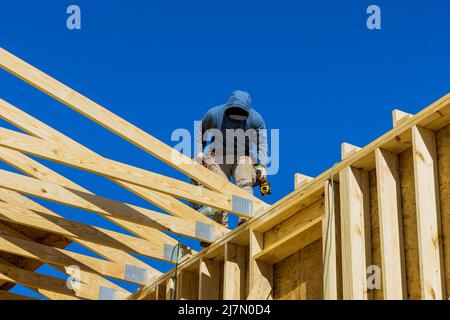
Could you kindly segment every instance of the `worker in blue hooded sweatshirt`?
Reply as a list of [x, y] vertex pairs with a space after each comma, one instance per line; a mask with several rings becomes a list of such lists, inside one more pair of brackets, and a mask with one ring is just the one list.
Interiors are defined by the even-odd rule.
[[[236, 89], [231, 95], [226, 104], [217, 106], [209, 110], [203, 118], [201, 125], [197, 128], [196, 137], [196, 142], [199, 149], [195, 159], [212, 171], [228, 180], [233, 177], [236, 185], [253, 195], [253, 188], [257, 183], [256, 179], [255, 164], [263, 165], [263, 169], [260, 175], [260, 179], [265, 179], [267, 174], [265, 167], [267, 163], [267, 134], [264, 120], [257, 111], [252, 108], [250, 94]], [[212, 218], [217, 222], [228, 228], [228, 216], [227, 212], [215, 211]], [[248, 220], [239, 217], [239, 225]]]

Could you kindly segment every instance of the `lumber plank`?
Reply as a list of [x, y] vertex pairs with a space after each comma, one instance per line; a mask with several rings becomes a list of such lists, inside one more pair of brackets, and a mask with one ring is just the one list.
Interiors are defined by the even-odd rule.
[[[111, 261], [124, 264], [128, 264], [145, 269], [155, 277], [156, 277], [162, 273], [131, 255], [119, 249], [112, 248], [81, 239], [71, 238], [70, 239], [95, 252], [105, 258]], [[0, 199], [5, 202], [19, 208], [24, 208], [36, 212], [41, 212], [50, 216], [61, 217], [61, 216], [26, 197], [12, 191], [0, 188]]]
[[343, 290], [343, 299], [355, 299], [359, 300], [368, 298], [366, 273], [367, 263], [366, 234], [368, 231], [366, 228], [366, 218], [369, 213], [367, 209], [368, 201], [368, 178], [367, 173], [360, 169], [349, 167], [345, 167], [339, 174], [340, 187], [342, 252]]
[[[84, 154], [101, 159], [101, 156], [84, 146], [14, 106], [5, 101], [0, 98], [0, 117], [29, 134], [42, 139], [51, 141], [67, 146]], [[219, 224], [207, 218], [195, 210], [173, 197], [165, 194], [116, 179], [110, 179], [114, 182], [173, 215], [191, 221], [199, 221], [213, 225], [219, 235], [228, 230]], [[20, 163], [22, 165], [17, 169], [24, 171], [31, 176], [44, 180], [48, 180], [63, 186], [83, 192], [92, 193], [66, 178], [43, 166], [37, 162], [24, 155], [20, 157], [16, 155], [14, 160], [7, 162], [14, 167], [18, 165], [10, 162]], [[134, 229], [134, 233], [138, 232], [140, 229], [129, 223], [125, 223], [128, 230]], [[111, 220], [117, 224], [123, 225], [124, 221]], [[140, 236], [145, 237], [141, 232]]]
[[181, 270], [178, 277], [177, 292], [178, 300], [198, 300], [199, 282], [199, 278], [198, 273], [190, 272], [191, 271]]
[[336, 182], [332, 183], [328, 181], [325, 185], [325, 189], [324, 202], [325, 200], [324, 210], [325, 214], [322, 223], [322, 245], [323, 267], [323, 296], [324, 300], [335, 300], [342, 299], [342, 279], [341, 275], [342, 271], [341, 248], [340, 222], [339, 186]]
[[167, 300], [166, 297], [166, 286], [162, 284], [161, 284], [156, 287], [156, 300]]
[[[89, 193], [64, 187], [48, 181], [32, 178], [6, 171], [1, 171], [0, 185], [8, 189], [53, 201], [91, 212], [97, 213], [106, 218], [114, 218], [152, 228], [186, 236], [197, 239], [195, 223], [165, 214], [144, 208], [102, 197]], [[8, 163], [13, 163], [14, 159], [24, 156], [18, 152], [0, 147], [0, 158]], [[134, 232], [136, 228], [131, 228], [130, 232]], [[14, 166], [18, 166], [17, 161]], [[123, 227], [127, 228], [128, 224]]]
[[443, 237], [444, 266], [447, 297], [448, 300], [450, 297], [450, 164], [450, 123], [448, 125], [436, 132], [436, 136], [439, 179], [439, 186], [441, 210], [441, 217]]
[[199, 292], [198, 294], [199, 300], [219, 300], [220, 274], [220, 266], [218, 261], [211, 259], [202, 258], [200, 262], [199, 275]]
[[443, 272], [442, 242], [441, 233], [440, 209], [438, 187], [438, 180], [436, 148], [436, 140], [434, 132], [424, 128], [412, 126], [413, 146], [413, 156], [415, 187], [417, 220], [421, 283], [422, 299], [426, 299], [441, 300], [446, 296], [445, 292]]
[[[0, 237], [8, 237], [9, 240], [13, 240], [12, 244], [7, 243], [6, 245], [0, 246], [0, 251], [9, 252], [13, 254], [35, 259], [35, 255], [41, 253], [36, 248], [37, 245], [47, 249], [48, 246], [40, 244], [30, 240], [28, 237], [14, 229], [4, 224], [0, 224]], [[87, 284], [94, 283], [120, 291], [125, 296], [130, 295], [130, 292], [96, 274], [88, 274], [83, 270], [84, 262], [88, 263], [91, 261], [83, 259], [84, 256], [69, 252], [67, 254], [72, 256], [71, 263], [66, 263], [64, 266], [59, 263], [54, 264], [50, 261], [48, 261], [49, 265], [59, 271], [66, 274], [71, 275], [70, 271], [73, 266], [77, 266], [80, 270], [79, 274], [80, 280]], [[66, 299], [67, 296], [60, 297], [59, 294], [50, 291], [38, 292], [39, 290], [35, 288], [30, 288], [30, 289], [39, 293], [50, 299]], [[49, 247], [53, 250], [52, 253], [57, 252], [64, 249]], [[7, 239], [3, 239], [2, 243], [7, 242]], [[18, 240], [19, 246], [14, 245]], [[63, 258], [57, 261], [64, 261], [64, 255]], [[76, 258], [81, 257], [81, 261]], [[25, 253], [26, 254], [20, 254], [20, 252]], [[116, 270], [112, 269], [113, 273]], [[56, 256], [54, 254], [50, 256]], [[60, 253], [59, 256], [63, 256]], [[109, 263], [106, 260], [105, 263]], [[108, 271], [110, 268], [106, 268]]]
[[[23, 285], [30, 287], [43, 289], [64, 295], [77, 297], [86, 299], [95, 300], [99, 299], [99, 293], [100, 287], [91, 285], [87, 286], [83, 282], [78, 283], [78, 288], [69, 289], [66, 280], [32, 272], [10, 265], [4, 263], [0, 263], [0, 279], [10, 282]], [[117, 294], [117, 299], [124, 299], [126, 296], [121, 296], [119, 292]]]
[[305, 185], [305, 184], [313, 179], [312, 177], [308, 176], [298, 173], [297, 172], [294, 176], [294, 189], [300, 188], [301, 186]]
[[174, 300], [175, 298], [175, 284], [173, 278], [169, 278], [166, 282], [166, 300]]
[[391, 300], [401, 300], [405, 298], [407, 293], [406, 284], [405, 258], [403, 244], [403, 236], [400, 187], [400, 181], [398, 167], [398, 158], [397, 154], [381, 149], [375, 150], [376, 162], [376, 167], [378, 206], [379, 223], [381, 250], [382, 275], [384, 299]]
[[226, 193], [230, 195], [235, 194], [250, 199], [255, 202], [257, 209], [266, 206], [263, 202], [254, 196], [250, 196], [243, 190], [205, 168], [188, 157], [180, 153], [149, 134], [75, 91], [41, 71], [3, 49], [4, 48], [0, 48], [0, 67], [16, 76], [71, 108], [92, 120], [147, 152], [204, 185], [214, 190]]
[[128, 165], [106, 158], [93, 158], [65, 146], [50, 141], [37, 138], [8, 129], [0, 128], [0, 145], [28, 154], [83, 170], [110, 178], [122, 180], [128, 182], [190, 201], [241, 215], [243, 213], [237, 212], [233, 209], [231, 197], [199, 186], [195, 186], [191, 184], [142, 169]]
[[39, 299], [34, 298], [27, 296], [14, 293], [6, 291], [0, 290], [0, 300], [39, 300]]
[[[99, 213], [119, 216], [122, 220], [124, 216], [128, 217], [127, 210], [126, 204], [122, 211], [115, 207], [112, 213], [110, 206], [118, 203], [111, 203], [109, 199], [97, 197], [93, 195], [77, 193], [73, 192], [53, 183], [25, 176], [4, 170], [0, 170], [0, 187], [10, 190], [48, 200], [63, 204], [72, 206], [81, 209]], [[144, 211], [147, 215], [143, 215], [139, 218], [128, 218], [128, 220], [139, 221], [150, 229], [144, 230], [160, 238], [173, 245], [177, 242], [174, 239], [158, 232], [154, 234], [155, 230], [148, 225], [154, 225], [151, 218], [148, 218], [148, 212]], [[153, 237], [147, 241], [151, 241], [155, 238]], [[110, 209], [108, 212], [104, 207]], [[86, 198], [91, 200], [87, 202]]]
[[[266, 232], [272, 228], [282, 223], [297, 213], [312, 205], [314, 203], [323, 198], [324, 194], [324, 188], [325, 182], [321, 182], [309, 188], [305, 189], [302, 187], [294, 191], [291, 195], [295, 192], [295, 196], [291, 197], [286, 197], [278, 201], [270, 207], [266, 214], [256, 217], [252, 222], [254, 230], [260, 232]], [[296, 191], [301, 190], [300, 193]]]
[[273, 300], [273, 265], [269, 263], [256, 258], [256, 256], [264, 249], [264, 234], [250, 229], [249, 254], [249, 293], [246, 300]]
[[246, 247], [227, 242], [225, 245], [224, 268], [223, 296], [223, 300], [241, 300], [245, 298], [244, 294], [245, 288], [244, 284], [245, 282], [246, 254]]
[[345, 159], [354, 154], [358, 151], [362, 149], [361, 148], [357, 146], [345, 142], [341, 144], [341, 155], [342, 159]]
[[402, 111], [397, 109], [394, 109], [392, 112], [393, 128], [397, 127], [398, 126], [410, 118], [414, 116], [413, 115]]
[[322, 237], [322, 229], [323, 211], [321, 215], [303, 224], [303, 225], [279, 240], [270, 245], [252, 257], [257, 260], [272, 264], [274, 264], [280, 261]]
[[22, 208], [17, 207], [6, 203], [0, 203], [0, 220], [16, 223], [30, 227], [35, 228], [73, 238], [77, 238], [83, 240], [92, 242], [117, 249], [147, 256], [158, 260], [167, 261], [164, 257], [164, 242], [159, 239], [155, 239], [151, 242], [143, 239], [133, 237], [123, 234], [73, 221], [63, 218], [50, 215], [43, 212], [37, 212]]
[[316, 219], [324, 216], [324, 198], [318, 200], [306, 208], [300, 211], [294, 215], [264, 233], [264, 249], [283, 239], [287, 237], [292, 233], [302, 228], [307, 224], [312, 221]]
[[127, 279], [125, 275], [126, 269], [126, 265], [111, 262], [61, 249], [41, 244], [28, 240], [21, 239], [11, 236], [9, 231], [5, 231], [5, 226], [0, 226], [0, 251], [6, 252], [28, 258], [38, 260], [44, 263], [55, 264], [65, 267], [69, 267], [76, 264], [80, 269], [92, 273], [98, 273], [98, 274], [138, 284], [146, 284], [146, 281], [143, 282], [132, 279]]

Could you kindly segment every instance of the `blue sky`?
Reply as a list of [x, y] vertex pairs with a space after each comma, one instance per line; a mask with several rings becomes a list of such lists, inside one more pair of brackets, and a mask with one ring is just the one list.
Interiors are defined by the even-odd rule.
[[[391, 112], [394, 107], [414, 114], [448, 92], [450, 85], [450, 2], [446, 0], [414, 1], [263, 1], [205, 1], [90, 1], [84, 0], [62, 1], [0, 1], [0, 43], [2, 47], [37, 67], [165, 142], [174, 145], [170, 140], [172, 131], [177, 128], [193, 129], [193, 120], [200, 120], [206, 110], [225, 101], [232, 90], [241, 89], [251, 92], [255, 109], [261, 113], [268, 127], [280, 129], [280, 172], [270, 178], [274, 194], [265, 200], [271, 204], [293, 190], [293, 173], [300, 172], [314, 177], [340, 160], [340, 145], [343, 141], [363, 147], [392, 127]], [[184, 179], [182, 175], [144, 152], [2, 70], [0, 76], [0, 97], [4, 99], [105, 156], [177, 178]], [[152, 208], [149, 204], [103, 178], [59, 165], [43, 161], [48, 166], [100, 195]], [[50, 208], [70, 219], [125, 232], [119, 228], [93, 214], [39, 200]], [[66, 7], [75, 3], [81, 7], [81, 30], [67, 30], [66, 25]], [[376, 3], [381, 9], [381, 30], [369, 30], [366, 26], [366, 7]], [[62, 276], [45, 265], [38, 271], [57, 276]], [[171, 266], [146, 259], [153, 266], [166, 270]], [[77, 245], [71, 245], [70, 250], [94, 255]], [[13, 291], [34, 295], [18, 285]]]

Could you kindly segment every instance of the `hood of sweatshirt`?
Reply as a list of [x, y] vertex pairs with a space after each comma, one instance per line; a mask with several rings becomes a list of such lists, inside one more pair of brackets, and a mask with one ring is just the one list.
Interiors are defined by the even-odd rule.
[[243, 110], [249, 115], [252, 107], [251, 104], [251, 98], [249, 93], [244, 91], [239, 90], [235, 90], [230, 96], [225, 106], [225, 111], [226, 111], [231, 108], [238, 108]]

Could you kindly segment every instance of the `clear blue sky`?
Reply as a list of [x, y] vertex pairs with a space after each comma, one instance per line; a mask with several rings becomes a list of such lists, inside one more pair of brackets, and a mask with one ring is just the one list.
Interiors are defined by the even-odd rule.
[[[200, 120], [207, 108], [223, 103], [231, 91], [238, 88], [251, 92], [255, 107], [265, 119], [268, 127], [280, 129], [280, 172], [270, 178], [274, 193], [267, 201], [272, 203], [292, 191], [294, 172], [316, 176], [339, 160], [341, 141], [364, 146], [391, 128], [391, 110], [395, 108], [415, 113], [448, 92], [450, 85], [450, 2], [446, 0], [414, 1], [266, 1], [262, 0], [194, 1], [90, 1], [84, 0], [62, 1], [12, 1], [0, 0], [0, 45], [25, 60], [169, 144], [172, 131], [177, 128], [192, 128], [193, 120]], [[182, 175], [137, 148], [9, 74], [0, 71], [0, 96], [20, 108], [105, 156], [164, 174], [183, 179]], [[51, 163], [43, 162], [52, 168], [100, 195], [152, 208], [149, 204], [101, 177]], [[117, 230], [121, 229], [90, 213], [37, 200], [70, 219]], [[66, 7], [71, 4], [79, 5], [82, 12], [82, 30], [71, 31], [66, 28]], [[366, 25], [366, 7], [375, 3], [381, 7], [382, 30], [367, 30]], [[145, 259], [154, 266], [166, 271], [169, 265]], [[45, 265], [39, 272], [62, 276]], [[88, 254], [93, 254], [72, 244], [70, 249]], [[17, 286], [14, 291], [28, 294], [27, 289]]]

